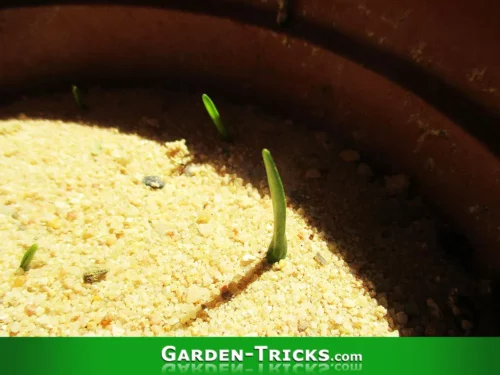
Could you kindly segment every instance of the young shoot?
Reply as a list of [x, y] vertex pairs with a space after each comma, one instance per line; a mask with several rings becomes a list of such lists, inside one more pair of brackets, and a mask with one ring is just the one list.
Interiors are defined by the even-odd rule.
[[25, 253], [22, 259], [20, 266], [25, 272], [29, 270], [31, 262], [38, 248], [38, 244], [33, 244]]
[[274, 227], [272, 240], [269, 246], [267, 254], [267, 259], [270, 264], [277, 262], [286, 257], [287, 253], [286, 228], [286, 199], [283, 185], [276, 166], [269, 150], [263, 148], [262, 153], [272, 200], [274, 216]]
[[228, 130], [224, 124], [217, 109], [215, 105], [208, 95], [202, 94], [202, 99], [206, 109], [209, 115], [216, 127], [221, 139], [227, 142], [231, 141], [231, 136]]
[[74, 100], [78, 108], [82, 110], [86, 109], [86, 107], [82, 99], [82, 93], [80, 89], [75, 85], [72, 85], [72, 92]]

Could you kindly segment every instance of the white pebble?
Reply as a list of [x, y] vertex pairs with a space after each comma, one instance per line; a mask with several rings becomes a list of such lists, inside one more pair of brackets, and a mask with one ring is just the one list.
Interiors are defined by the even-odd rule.
[[241, 259], [241, 262], [240, 262], [242, 266], [246, 266], [255, 260], [257, 258], [254, 256], [249, 254], [245, 254]]
[[10, 331], [10, 332], [14, 333], [18, 333], [20, 331], [21, 327], [19, 323], [20, 322], [14, 322], [12, 323], [11, 323], [9, 327]]
[[123, 336], [125, 332], [125, 329], [123, 327], [117, 326], [113, 324], [112, 327], [111, 331], [113, 336]]
[[355, 302], [352, 299], [348, 298], [344, 298], [343, 301], [343, 306], [347, 308], [353, 308], [355, 306]]
[[188, 303], [195, 303], [204, 300], [208, 298], [210, 293], [207, 289], [199, 287], [200, 286], [195, 285], [191, 285], [187, 290], [187, 296], [186, 298]]
[[198, 224], [198, 229], [200, 233], [201, 234], [205, 237], [207, 237], [211, 235], [214, 231], [214, 225], [209, 223], [201, 223], [203, 224]]

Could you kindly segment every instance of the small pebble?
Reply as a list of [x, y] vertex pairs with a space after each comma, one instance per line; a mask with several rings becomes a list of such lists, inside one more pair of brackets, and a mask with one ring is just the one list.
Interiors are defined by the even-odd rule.
[[314, 258], [319, 264], [323, 266], [327, 264], [328, 263], [326, 259], [318, 252], [314, 257]]
[[200, 287], [196, 285], [192, 285], [188, 288], [186, 297], [187, 303], [193, 303], [201, 301], [207, 299], [209, 296], [209, 292], [207, 289]]
[[298, 330], [299, 332], [303, 332], [307, 330], [309, 327], [309, 323], [305, 320], [300, 320], [298, 323]]
[[343, 161], [348, 162], [355, 162], [359, 160], [360, 159], [360, 155], [357, 151], [353, 150], [343, 150], [339, 155], [339, 156]]
[[110, 270], [103, 268], [96, 268], [94, 267], [85, 272], [83, 276], [83, 279], [85, 283], [94, 283], [100, 281], [102, 281], [108, 272]]
[[21, 324], [20, 326], [19, 322], [14, 322], [10, 325], [9, 329], [10, 327], [10, 332], [15, 334], [19, 332], [21, 328]]
[[195, 175], [197, 169], [195, 165], [191, 164], [188, 164], [183, 168], [183, 172], [186, 176], [191, 177]]
[[316, 179], [321, 177], [321, 174], [319, 170], [315, 169], [310, 169], [306, 171], [305, 177], [308, 179]]
[[438, 318], [441, 317], [441, 312], [439, 307], [432, 298], [428, 298], [426, 302], [430, 313], [434, 316]]
[[386, 308], [388, 307], [388, 303], [386, 293], [379, 293], [377, 296], [379, 304], [384, 307]]
[[428, 336], [436, 336], [437, 334], [436, 328], [432, 326], [426, 326], [425, 329], [425, 335]]
[[17, 276], [14, 280], [13, 285], [13, 287], [20, 287], [24, 285], [26, 280], [26, 276], [19, 274], [25, 271], [21, 268], [17, 268], [19, 269], [15, 271]]
[[155, 189], [162, 189], [165, 185], [164, 181], [159, 177], [157, 176], [146, 176], [145, 178], [144, 176], [143, 183], [146, 185]]
[[210, 221], [211, 217], [210, 213], [206, 211], [203, 211], [198, 214], [197, 221], [196, 219], [197, 224], [206, 224]]
[[253, 262], [256, 258], [255, 256], [249, 254], [245, 254], [241, 259], [241, 262], [240, 262], [242, 266], [245, 266]]
[[362, 163], [360, 163], [357, 167], [357, 174], [362, 177], [367, 178], [369, 178], [373, 176], [374, 174], [371, 168], [368, 164]]
[[232, 295], [232, 293], [226, 288], [228, 287], [223, 287], [221, 290], [221, 295], [222, 299], [227, 301], [227, 300], [231, 299]]
[[343, 306], [347, 308], [353, 308], [355, 307], [355, 303], [352, 299], [348, 298], [344, 298], [343, 302]]
[[62, 224], [61, 220], [59, 218], [55, 218], [46, 223], [46, 226], [52, 229], [56, 230], [61, 228]]
[[461, 328], [465, 331], [468, 331], [472, 330], [474, 326], [473, 325], [470, 321], [466, 320], [462, 320], [461, 324]]
[[405, 305], [405, 311], [408, 315], [417, 316], [420, 314], [419, 308], [416, 302], [412, 299], [410, 299]]
[[207, 237], [214, 233], [214, 225], [209, 223], [201, 223], [199, 224], [198, 225], [198, 229], [201, 235], [205, 237]]
[[345, 320], [344, 316], [340, 315], [336, 315], [333, 320], [337, 325], [341, 325], [343, 324]]
[[102, 147], [101, 143], [97, 142], [92, 146], [91, 153], [93, 156], [97, 156], [102, 151]]
[[408, 316], [403, 312], [399, 312], [396, 314], [396, 318], [398, 322], [402, 325], [406, 325], [408, 322]]
[[385, 188], [387, 193], [391, 196], [395, 196], [402, 195], [406, 193], [409, 187], [409, 177], [403, 174], [399, 174], [391, 176], [385, 176]]

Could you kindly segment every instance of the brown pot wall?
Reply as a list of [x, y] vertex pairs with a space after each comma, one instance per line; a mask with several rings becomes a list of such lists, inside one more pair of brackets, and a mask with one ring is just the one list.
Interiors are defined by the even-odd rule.
[[160, 6], [74, 5], [0, 8], [0, 93], [11, 94], [48, 83], [119, 79], [125, 84], [148, 78], [178, 86], [183, 83], [203, 89], [211, 89], [262, 102], [293, 115], [309, 119], [309, 124], [326, 123], [353, 142], [366, 155], [398, 172], [409, 173], [424, 192], [469, 238], [476, 248], [484, 270], [500, 271], [500, 164], [498, 157], [500, 150], [500, 32], [496, 17], [500, 12], [500, 2], [482, 0], [473, 2], [441, 0], [329, 1], [312, 0], [292, 2], [290, 23], [283, 29], [276, 25], [277, 4], [273, 1], [165, 1]]

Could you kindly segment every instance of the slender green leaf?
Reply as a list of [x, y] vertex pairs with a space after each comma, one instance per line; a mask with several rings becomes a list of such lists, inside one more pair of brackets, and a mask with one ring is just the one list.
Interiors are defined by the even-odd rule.
[[72, 92], [76, 105], [82, 110], [86, 109], [86, 107], [84, 103], [83, 103], [81, 90], [75, 85], [72, 85]]
[[286, 201], [284, 189], [279, 173], [269, 150], [263, 149], [262, 154], [264, 162], [273, 205], [274, 219], [274, 228], [272, 240], [268, 249], [267, 256], [268, 263], [274, 263], [286, 257], [287, 253], [286, 226]]
[[231, 136], [228, 130], [223, 122], [219, 113], [215, 105], [209, 96], [203, 93], [202, 99], [206, 109], [210, 117], [214, 123], [219, 133], [220, 137], [223, 141], [231, 141]]
[[24, 271], [27, 271], [30, 267], [31, 262], [38, 248], [38, 244], [33, 244], [25, 253], [22, 259], [20, 266]]

